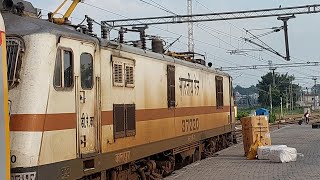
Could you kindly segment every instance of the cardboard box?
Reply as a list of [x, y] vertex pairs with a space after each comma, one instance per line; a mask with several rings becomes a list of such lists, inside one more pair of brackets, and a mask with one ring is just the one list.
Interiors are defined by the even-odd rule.
[[[258, 137], [260, 142], [264, 145], [271, 145], [271, 140], [270, 136], [269, 127], [268, 126], [264, 127], [263, 128], [264, 124], [262, 123], [259, 124], [254, 122], [251, 123], [248, 119], [247, 123], [248, 122], [246, 126], [243, 126], [242, 132], [243, 138], [243, 143], [245, 154], [246, 156], [250, 149], [250, 146], [255, 142], [257, 137]], [[261, 125], [259, 128], [258, 126], [257, 128], [257, 125]], [[256, 118], [252, 120], [257, 120]], [[256, 126], [256, 127], [253, 127], [252, 125]]]
[[250, 117], [245, 117], [241, 118], [241, 123], [243, 128], [261, 127], [269, 127], [269, 124], [267, 116], [248, 116]]

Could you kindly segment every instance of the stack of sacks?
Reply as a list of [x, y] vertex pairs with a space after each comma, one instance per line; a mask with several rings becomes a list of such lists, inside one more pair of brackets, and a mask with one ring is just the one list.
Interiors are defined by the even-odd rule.
[[259, 147], [257, 152], [258, 156], [258, 159], [268, 159], [272, 162], [279, 162], [284, 163], [289, 162], [296, 161], [298, 155], [303, 156], [301, 153], [297, 153], [297, 150], [294, 148], [288, 147], [285, 145], [275, 145], [271, 146], [265, 146]]
[[285, 148], [288, 146], [284, 145], [272, 145], [268, 146], [260, 146], [257, 151], [258, 159], [261, 160], [269, 160], [269, 155], [271, 150], [274, 149]]
[[270, 161], [273, 162], [279, 162], [284, 163], [288, 162], [295, 161], [297, 160], [297, 156], [298, 154], [296, 149], [294, 148], [287, 147], [285, 148], [276, 148], [271, 150], [269, 156]]

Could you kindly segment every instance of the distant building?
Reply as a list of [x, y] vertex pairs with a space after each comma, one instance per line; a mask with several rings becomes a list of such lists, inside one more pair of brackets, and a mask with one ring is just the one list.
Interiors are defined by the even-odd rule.
[[239, 107], [246, 107], [257, 106], [258, 104], [258, 100], [259, 94], [255, 93], [248, 95], [243, 95], [238, 92], [235, 92], [234, 98], [235, 102], [235, 104]]
[[[303, 94], [300, 99], [300, 101], [297, 101], [296, 104], [302, 107], [311, 107], [313, 109], [320, 109], [319, 102], [319, 97], [318, 95], [314, 96], [313, 94]], [[314, 97], [315, 99], [315, 104], [316, 104], [314, 108]]]

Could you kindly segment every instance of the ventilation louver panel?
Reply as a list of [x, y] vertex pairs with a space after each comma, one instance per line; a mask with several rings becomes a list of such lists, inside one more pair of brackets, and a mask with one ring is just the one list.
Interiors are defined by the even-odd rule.
[[123, 104], [114, 104], [113, 107], [113, 113], [114, 135], [115, 138], [120, 138], [125, 137], [125, 105]]
[[123, 74], [124, 74], [123, 69], [123, 63], [116, 63], [116, 61], [113, 65], [113, 82], [114, 86], [122, 86], [124, 85]]
[[134, 67], [130, 65], [126, 65], [126, 86], [129, 87], [134, 87]]
[[129, 136], [134, 136], [136, 133], [136, 119], [135, 108], [135, 104], [127, 104], [126, 107], [126, 134], [127, 138]]

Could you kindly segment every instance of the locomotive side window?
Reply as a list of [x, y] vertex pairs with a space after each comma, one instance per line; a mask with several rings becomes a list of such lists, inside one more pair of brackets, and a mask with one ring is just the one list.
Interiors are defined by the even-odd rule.
[[20, 77], [19, 76], [22, 61], [21, 58], [24, 51], [24, 45], [23, 40], [17, 37], [7, 37], [6, 42], [6, 46], [7, 52], [6, 57], [7, 55], [7, 71], [8, 85], [9, 89], [11, 89], [16, 86], [19, 82]]
[[134, 136], [136, 135], [136, 121], [135, 108], [135, 104], [114, 104], [113, 107], [113, 117], [114, 133], [114, 137], [115, 139], [120, 138]]
[[134, 64], [133, 60], [129, 59], [112, 56], [113, 60], [114, 58], [113, 65], [113, 86], [124, 87], [124, 86], [127, 87], [131, 88], [135, 87], [134, 72]]
[[216, 107], [219, 108], [223, 108], [224, 104], [223, 99], [223, 77], [218, 76], [217, 75], [215, 79], [216, 85]]
[[72, 88], [73, 86], [73, 54], [71, 50], [70, 50], [59, 48], [58, 50], [55, 67], [54, 76], [54, 86], [57, 88]]
[[130, 64], [125, 64], [125, 75], [126, 73], [125, 82], [126, 87], [134, 87], [134, 66]]
[[72, 60], [72, 53], [69, 51], [64, 51], [63, 56], [64, 56], [63, 60], [64, 58], [64, 66], [63, 64], [64, 70], [64, 86], [67, 87], [72, 87], [73, 83], [73, 70], [72, 63], [73, 65]]
[[62, 66], [61, 53], [59, 50], [58, 53], [55, 66], [54, 79], [54, 86], [57, 87], [61, 88], [62, 86]]
[[113, 62], [113, 84], [114, 86], [118, 86], [120, 87], [124, 86], [123, 74], [125, 73], [123, 71], [124, 67], [123, 69], [124, 64], [121, 62]]
[[171, 107], [175, 107], [175, 66], [169, 65], [167, 67], [167, 97], [168, 105], [169, 109]]
[[82, 53], [80, 57], [80, 61], [81, 77], [81, 87], [84, 89], [92, 89], [93, 85], [93, 58], [91, 54], [86, 53]]

